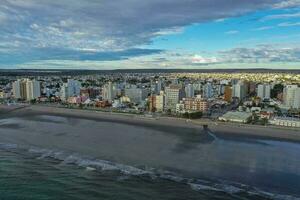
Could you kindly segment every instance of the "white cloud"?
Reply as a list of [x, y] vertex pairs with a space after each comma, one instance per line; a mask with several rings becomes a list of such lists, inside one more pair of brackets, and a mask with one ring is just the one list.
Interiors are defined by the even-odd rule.
[[274, 5], [274, 8], [285, 8], [296, 7], [300, 6], [300, 0], [287, 0], [280, 2]]
[[300, 12], [296, 12], [298, 13], [281, 14], [275, 15], [270, 15], [263, 18], [262, 17], [262, 21], [265, 21], [277, 19], [285, 19], [296, 18], [300, 18]]
[[264, 26], [262, 27], [258, 27], [260, 28], [251, 29], [254, 31], [260, 31], [269, 30], [274, 28], [274, 26]]
[[231, 30], [226, 32], [224, 33], [230, 35], [238, 34], [240, 32], [236, 30]]
[[300, 26], [300, 22], [286, 22], [278, 24], [279, 27], [287, 27], [296, 26]]

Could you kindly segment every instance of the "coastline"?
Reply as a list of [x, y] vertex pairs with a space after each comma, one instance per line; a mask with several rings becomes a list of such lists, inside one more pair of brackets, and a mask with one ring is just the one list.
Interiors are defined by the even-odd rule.
[[134, 125], [144, 127], [149, 127], [160, 130], [167, 130], [170, 128], [176, 132], [177, 126], [181, 130], [185, 128], [192, 129], [203, 130], [203, 125], [208, 125], [209, 130], [215, 134], [218, 137], [233, 139], [245, 138], [262, 139], [267, 139], [279, 141], [284, 141], [300, 143], [300, 129], [283, 127], [241, 124], [237, 124], [211, 121], [206, 119], [187, 120], [182, 118], [168, 117], [151, 118], [140, 115], [121, 113], [105, 112], [89, 110], [72, 109], [57, 107], [38, 105], [23, 106], [15, 108], [1, 105], [0, 108], [0, 115], [1, 119], [5, 115], [20, 115], [24, 116], [29, 115], [48, 115], [64, 117], [70, 117], [82, 119], [106, 121], [118, 123]]

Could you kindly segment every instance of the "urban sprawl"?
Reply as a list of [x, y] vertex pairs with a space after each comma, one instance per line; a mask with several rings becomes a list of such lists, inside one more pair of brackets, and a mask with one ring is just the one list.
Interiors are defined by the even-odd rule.
[[14, 76], [0, 76], [0, 103], [9, 105], [14, 104], [26, 105], [33, 104], [80, 109], [86, 109], [106, 112], [129, 113], [144, 115], [152, 117], [166, 116], [186, 118], [187, 120], [201, 118], [224, 122], [295, 127], [300, 127], [300, 74], [274, 73], [114, 73], [108, 74], [73, 76], [62, 75], [26, 77]]

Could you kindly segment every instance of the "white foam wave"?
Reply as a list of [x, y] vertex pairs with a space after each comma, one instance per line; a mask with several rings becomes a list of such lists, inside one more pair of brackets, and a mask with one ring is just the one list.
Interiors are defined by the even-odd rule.
[[[62, 164], [72, 164], [77, 165], [84, 168], [85, 170], [90, 171], [98, 170], [105, 171], [118, 171], [124, 175], [124, 180], [131, 176], [137, 176], [146, 175], [151, 178], [161, 178], [180, 183], [184, 183], [190, 185], [191, 189], [198, 191], [206, 191], [224, 192], [231, 195], [234, 194], [245, 193], [251, 196], [255, 195], [276, 200], [300, 200], [300, 198], [288, 195], [275, 194], [257, 189], [258, 188], [253, 188], [243, 184], [227, 182], [223, 181], [218, 181], [221, 183], [216, 183], [204, 180], [187, 179], [168, 171], [156, 170], [152, 168], [147, 169], [142, 169], [135, 167], [127, 165], [112, 162], [104, 160], [87, 158], [83, 156], [75, 154], [70, 154], [62, 151], [45, 149], [33, 147], [27, 148], [14, 144], [6, 144], [0, 143], [0, 149], [10, 151], [19, 149], [23, 151], [26, 151], [37, 156], [36, 158], [39, 159], [52, 158], [61, 161]], [[117, 180], [123, 180], [121, 177]]]

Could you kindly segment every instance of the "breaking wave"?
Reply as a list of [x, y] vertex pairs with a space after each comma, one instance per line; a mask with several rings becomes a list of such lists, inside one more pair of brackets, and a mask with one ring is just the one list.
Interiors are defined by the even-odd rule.
[[252, 187], [242, 184], [219, 180], [215, 182], [205, 180], [185, 178], [177, 175], [177, 174], [167, 171], [163, 171], [152, 168], [149, 169], [147, 168], [144, 169], [132, 166], [111, 162], [106, 160], [96, 159], [91, 158], [77, 154], [64, 152], [65, 151], [54, 150], [32, 147], [29, 148], [15, 144], [6, 144], [0, 143], [0, 150], [15, 152], [26, 152], [34, 155], [36, 159], [44, 159], [49, 158], [57, 160], [61, 162], [61, 164], [69, 164], [76, 165], [85, 169], [88, 171], [117, 171], [124, 175], [125, 175], [126, 179], [131, 176], [147, 176], [153, 179], [159, 178], [189, 185], [193, 190], [198, 191], [205, 191], [224, 192], [230, 195], [246, 194], [249, 196], [260, 197], [277, 200], [300, 200], [300, 198], [288, 195], [275, 194], [257, 189], [259, 188]]

